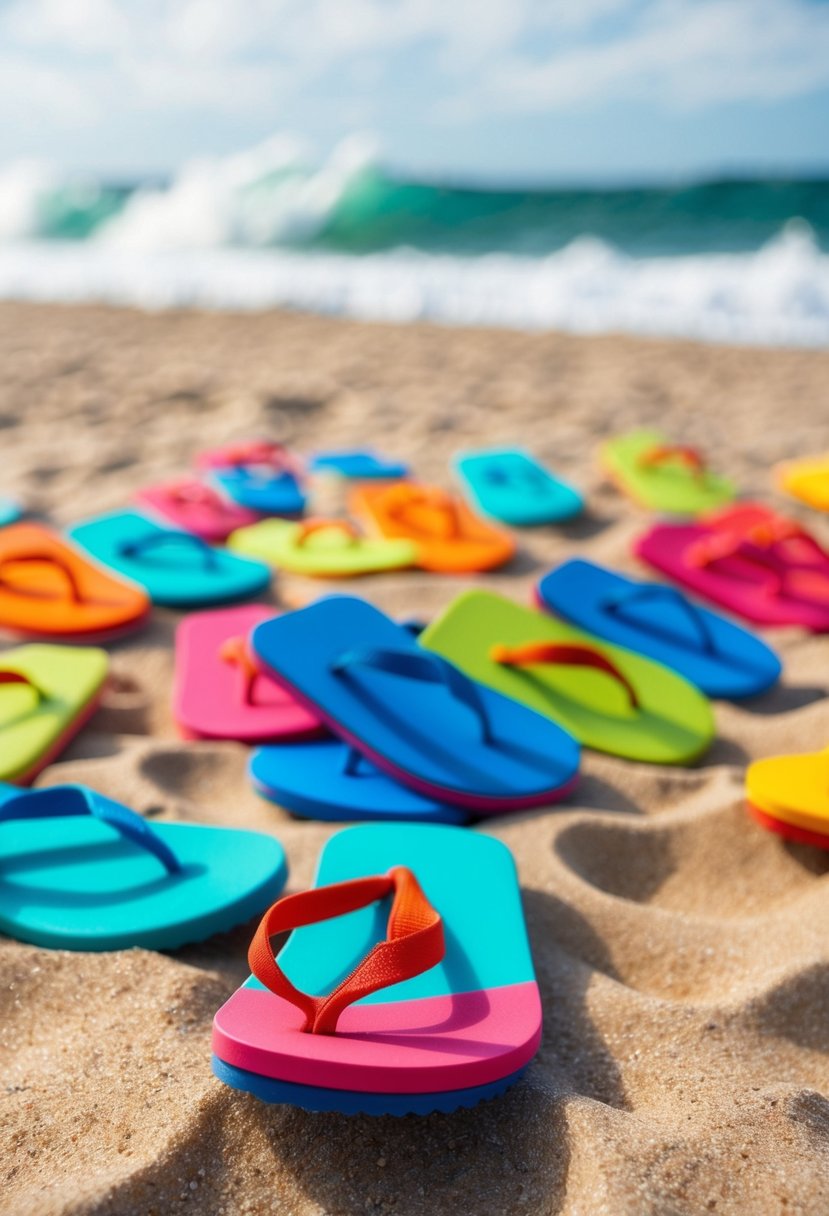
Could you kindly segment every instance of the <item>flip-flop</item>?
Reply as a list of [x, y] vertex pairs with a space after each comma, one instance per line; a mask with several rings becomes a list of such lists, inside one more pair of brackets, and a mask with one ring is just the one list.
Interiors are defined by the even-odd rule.
[[361, 753], [338, 738], [310, 742], [261, 747], [254, 752], [249, 763], [249, 773], [253, 786], [259, 794], [297, 816], [325, 821], [377, 821], [396, 820], [460, 824], [468, 822], [469, 815], [461, 809], [424, 796], [389, 776], [363, 757]]
[[172, 607], [183, 607], [224, 603], [251, 597], [267, 588], [271, 579], [271, 569], [264, 564], [214, 548], [191, 533], [162, 526], [139, 512], [123, 511], [105, 514], [75, 525], [69, 531], [70, 537], [101, 563], [144, 587], [154, 603]]
[[405, 478], [410, 470], [405, 463], [388, 459], [369, 449], [350, 449], [315, 453], [309, 466], [312, 472], [331, 473], [349, 480], [397, 480]]
[[778, 484], [791, 496], [820, 511], [829, 511], [829, 452], [817, 455], [780, 463], [775, 468], [775, 474]]
[[0, 496], [0, 527], [14, 523], [22, 516], [22, 509], [19, 503], [14, 499], [4, 496]]
[[60, 754], [97, 708], [108, 672], [109, 662], [105, 651], [92, 648], [57, 646], [37, 643], [23, 646], [4, 652], [0, 658], [0, 781], [26, 784]]
[[696, 687], [666, 666], [607, 642], [561, 621], [490, 592], [473, 590], [460, 595], [420, 636], [419, 644], [455, 664], [471, 678], [561, 724], [585, 746], [632, 760], [663, 764], [684, 764], [696, 759], [707, 747], [715, 734], [710, 702]]
[[484, 814], [550, 803], [569, 791], [578, 773], [579, 749], [573, 737], [547, 719], [463, 676], [452, 664], [424, 651], [411, 632], [362, 599], [331, 595], [301, 609], [263, 623], [254, 630], [251, 644], [259, 662], [332, 730], [382, 770], [427, 797]]
[[197, 467], [236, 503], [243, 507], [265, 514], [293, 516], [302, 514], [305, 504], [301, 471], [297, 462], [281, 445], [264, 441], [253, 441], [234, 444], [203, 453], [197, 459]]
[[604, 470], [619, 488], [644, 507], [664, 513], [694, 516], [713, 510], [734, 498], [736, 493], [733, 483], [710, 472], [697, 449], [669, 443], [661, 432], [654, 430], [637, 430], [608, 441], [601, 447], [600, 458]]
[[410, 540], [367, 537], [345, 519], [310, 519], [300, 523], [272, 518], [239, 530], [228, 539], [228, 547], [235, 552], [265, 561], [277, 568], [313, 577], [332, 578], [345, 578], [411, 567], [417, 560], [417, 546]]
[[[349, 828], [332, 836], [323, 847], [314, 889], [281, 899], [265, 914], [249, 950], [252, 977], [216, 1013], [213, 1029], [213, 1070], [222, 1081], [266, 1101], [318, 1111], [404, 1115], [456, 1110], [502, 1093], [519, 1078], [539, 1048], [542, 1013], [527, 937], [514, 861], [507, 847], [495, 838], [459, 828], [408, 824], [373, 824]], [[291, 927], [293, 932], [275, 962], [269, 938]]]
[[464, 492], [476, 509], [486, 516], [514, 526], [534, 525], [567, 520], [580, 513], [584, 506], [583, 496], [572, 486], [554, 475], [523, 449], [489, 449], [459, 454], [453, 461], [454, 467], [462, 482]]
[[92, 951], [116, 950], [137, 947], [166, 950], [199, 941], [242, 924], [263, 910], [282, 890], [287, 874], [284, 851], [273, 837], [248, 831], [163, 822], [150, 823], [126, 807], [85, 786], [61, 785], [30, 791], [0, 786], [0, 933], [46, 948]]
[[746, 807], [749, 814], [759, 825], [793, 843], [804, 844], [823, 849], [829, 851], [829, 831], [820, 833], [800, 828], [761, 810], [747, 801]]
[[635, 543], [634, 552], [645, 562], [695, 593], [754, 623], [769, 626], [798, 626], [817, 632], [829, 632], [829, 563], [821, 565], [821, 550], [803, 534], [800, 544], [810, 548], [811, 558], [804, 562], [801, 549], [793, 556], [791, 537], [778, 537], [774, 531], [756, 529], [746, 534], [733, 529], [690, 525], [657, 525]]
[[753, 634], [720, 615], [699, 606], [673, 587], [636, 580], [580, 558], [565, 562], [541, 578], [536, 592], [539, 606], [606, 641], [644, 655], [676, 671], [711, 698], [735, 698], [754, 696], [771, 687], [778, 679], [783, 666], [773, 650]]
[[163, 522], [185, 531], [191, 532], [207, 542], [222, 543], [234, 530], [256, 523], [261, 517], [258, 513], [242, 507], [220, 494], [216, 489], [194, 478], [181, 478], [175, 481], [149, 486], [139, 491], [135, 496], [136, 503], [144, 510], [160, 516]]
[[71, 639], [86, 643], [111, 639], [130, 632], [145, 623], [150, 610], [150, 602], [144, 590], [89, 561], [84, 553], [41, 524], [24, 522], [0, 530], [0, 631], [15, 636]]
[[764, 758], [749, 765], [746, 774], [746, 795], [748, 803], [762, 813], [800, 831], [829, 837], [829, 749], [820, 752]]
[[274, 609], [263, 605], [245, 605], [190, 614], [179, 624], [176, 634], [173, 715], [184, 736], [189, 738], [230, 739], [248, 743], [257, 743], [286, 738], [309, 738], [323, 733], [320, 722], [262, 670], [255, 661], [248, 644], [248, 637], [254, 627], [277, 614]]
[[377, 534], [389, 538], [405, 538], [417, 544], [417, 563], [421, 568], [437, 572], [460, 573], [483, 571], [502, 565], [514, 555], [516, 546], [511, 536], [473, 513], [460, 498], [438, 488], [406, 482], [399, 482], [386, 486], [361, 485], [352, 493], [351, 506], [353, 513]]

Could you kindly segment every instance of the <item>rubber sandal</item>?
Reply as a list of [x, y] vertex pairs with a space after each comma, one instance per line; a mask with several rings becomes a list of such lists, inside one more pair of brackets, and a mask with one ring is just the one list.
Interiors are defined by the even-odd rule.
[[233, 444], [201, 454], [197, 459], [197, 467], [238, 505], [263, 514], [294, 516], [302, 514], [305, 506], [305, 496], [302, 486], [302, 475], [299, 464], [281, 445], [264, 441], [250, 441]]
[[746, 796], [749, 804], [767, 816], [771, 816], [794, 828], [811, 833], [829, 835], [829, 749], [820, 752], [765, 758], [749, 765], [746, 775]]
[[776, 683], [783, 667], [775, 652], [756, 636], [718, 614], [697, 605], [674, 587], [635, 580], [588, 561], [574, 558], [542, 577], [536, 592], [539, 606], [589, 633], [615, 645], [640, 653], [678, 672], [709, 697], [734, 699], [758, 695]]
[[98, 707], [109, 668], [107, 652], [93, 648], [69, 647], [40, 644], [30, 644], [6, 651], [0, 657], [0, 781], [26, 784], [61, 753]]
[[760, 527], [745, 533], [733, 528], [694, 525], [657, 525], [635, 543], [634, 550], [638, 557], [693, 592], [754, 623], [769, 626], [799, 626], [815, 632], [829, 632], [829, 565], [825, 571], [819, 563], [819, 547], [812, 541], [812, 557], [806, 562], [799, 555], [793, 559], [791, 537], [781, 537], [773, 530]]
[[84, 554], [53, 531], [39, 524], [26, 522], [12, 525], [0, 531], [0, 630], [11, 636], [71, 639], [86, 643], [120, 637], [138, 628], [146, 622], [150, 609], [150, 601], [143, 590], [90, 562]]
[[135, 495], [136, 502], [143, 510], [159, 516], [162, 522], [193, 534], [210, 543], [222, 543], [234, 530], [256, 523], [261, 517], [258, 513], [242, 507], [223, 496], [212, 487], [194, 478], [181, 478], [174, 481], [146, 487]]
[[524, 449], [488, 449], [480, 451], [463, 453], [455, 457], [453, 465], [462, 483], [464, 493], [473, 507], [484, 515], [509, 525], [524, 526], [564, 521], [580, 513], [584, 507], [583, 497], [572, 485], [553, 475]]
[[275, 519], [266, 520], [235, 532], [229, 539], [228, 546], [235, 552], [262, 560], [277, 568], [313, 577], [332, 578], [345, 578], [406, 568], [416, 564], [417, 548], [413, 541], [365, 537], [347, 520], [331, 519], [313, 519], [298, 523]]
[[141, 948], [165, 950], [197, 942], [241, 924], [262, 911], [283, 889], [287, 873], [283, 848], [273, 837], [247, 831], [162, 822], [149, 823], [135, 812], [84, 786], [61, 785], [27, 792], [0, 785], [0, 933], [46, 948], [96, 951]]
[[423, 569], [446, 573], [465, 573], [492, 569], [510, 560], [515, 552], [515, 542], [510, 535], [474, 514], [461, 499], [438, 488], [398, 481], [390, 486], [363, 485], [355, 489], [351, 498], [351, 511], [377, 534], [388, 538], [413, 540], [417, 546], [417, 564]]
[[426, 797], [486, 814], [550, 803], [570, 790], [578, 771], [579, 747], [569, 734], [545, 718], [469, 680], [452, 665], [423, 650], [411, 632], [362, 599], [329, 595], [302, 609], [268, 621], [254, 629], [251, 646], [259, 662], [334, 733], [359, 750], [371, 763]]
[[663, 764], [688, 764], [704, 752], [715, 734], [710, 702], [697, 688], [667, 667], [493, 593], [481, 590], [462, 593], [420, 636], [420, 646], [458, 665], [469, 677], [559, 723], [585, 746], [632, 760]]
[[305, 743], [285, 744], [259, 748], [252, 754], [248, 771], [255, 791], [297, 817], [343, 822], [395, 820], [460, 824], [467, 822], [470, 815], [463, 810], [424, 796], [384, 773], [347, 744], [336, 738]]
[[262, 605], [245, 605], [190, 614], [179, 624], [176, 634], [173, 715], [183, 735], [188, 738], [229, 739], [247, 743], [318, 736], [323, 732], [320, 722], [257, 666], [248, 644], [248, 637], [255, 626], [275, 615], [275, 609]]
[[172, 607], [204, 606], [248, 598], [265, 590], [271, 582], [271, 569], [264, 564], [211, 547], [192, 533], [163, 527], [143, 514], [131, 510], [102, 515], [76, 525], [68, 532], [71, 538], [101, 563], [144, 587], [154, 603]]
[[310, 468], [312, 472], [330, 473], [349, 480], [399, 480], [407, 477], [410, 471], [405, 463], [388, 459], [369, 449], [348, 449], [335, 451], [318, 452], [312, 458]]
[[794, 498], [820, 511], [829, 511], [829, 452], [818, 455], [780, 463], [775, 468], [776, 479], [781, 488]]
[[[541, 1003], [528, 944], [514, 862], [508, 848], [497, 839], [454, 827], [387, 824], [355, 826], [333, 835], [323, 847], [314, 889], [281, 899], [265, 914], [248, 952], [253, 975], [215, 1015], [213, 1033], [214, 1071], [223, 1081], [267, 1101], [349, 1114], [423, 1114], [469, 1106], [504, 1091], [519, 1078], [539, 1048], [542, 1019]], [[294, 930], [275, 961], [269, 938], [290, 927]]]
[[0, 496], [0, 527], [6, 526], [15, 522], [21, 518], [22, 513], [22, 509], [19, 503], [14, 499], [4, 496]]
[[734, 498], [736, 493], [733, 483], [712, 473], [697, 450], [690, 447], [670, 444], [661, 432], [654, 430], [636, 430], [604, 443], [600, 451], [601, 464], [609, 478], [627, 495], [646, 508], [665, 513], [694, 516], [713, 510]]

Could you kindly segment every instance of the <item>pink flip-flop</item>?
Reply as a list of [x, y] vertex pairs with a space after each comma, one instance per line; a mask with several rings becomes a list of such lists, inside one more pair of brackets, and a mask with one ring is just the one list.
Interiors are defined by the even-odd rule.
[[770, 626], [799, 626], [815, 632], [829, 632], [829, 557], [811, 536], [799, 529], [746, 516], [741, 520], [735, 514], [708, 525], [657, 525], [635, 543], [634, 550], [639, 558], [694, 592], [755, 623]]
[[234, 530], [254, 524], [262, 518], [257, 512], [241, 506], [222, 496], [218, 491], [195, 478], [186, 477], [144, 488], [135, 495], [135, 501], [180, 529], [190, 532], [211, 543], [222, 543]]
[[182, 735], [189, 738], [230, 739], [248, 743], [260, 743], [282, 739], [312, 738], [325, 733], [320, 721], [260, 668], [247, 643], [247, 637], [255, 626], [278, 614], [270, 607], [263, 605], [245, 605], [190, 614], [177, 629], [173, 713]]

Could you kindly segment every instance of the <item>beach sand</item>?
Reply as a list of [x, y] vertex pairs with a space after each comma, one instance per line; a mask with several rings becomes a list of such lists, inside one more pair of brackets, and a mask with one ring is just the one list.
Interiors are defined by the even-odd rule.
[[[790, 630], [773, 635], [787, 662], [783, 686], [749, 703], [716, 705], [718, 740], [696, 768], [672, 770], [586, 753], [581, 786], [558, 808], [494, 819], [481, 828], [508, 843], [517, 859], [545, 1014], [543, 1047], [523, 1080], [501, 1099], [448, 1117], [350, 1118], [266, 1106], [213, 1080], [209, 1068], [211, 1016], [247, 974], [246, 950], [253, 926], [174, 953], [74, 954], [0, 942], [0, 1213], [103, 1213], [470, 1214], [817, 1213], [829, 1207], [829, 854], [785, 843], [748, 821], [742, 805], [743, 767], [754, 756], [824, 747], [829, 741], [827, 641]], [[551, 563], [580, 552], [633, 571], [628, 544], [648, 519], [601, 480], [594, 453], [603, 437], [635, 424], [659, 424], [679, 441], [699, 445], [749, 493], [789, 508], [770, 486], [773, 461], [828, 445], [829, 353], [704, 346], [680, 342], [369, 325], [296, 315], [144, 314], [107, 309], [1, 305], [0, 485], [60, 524], [125, 502], [139, 485], [185, 469], [198, 448], [261, 433], [304, 449], [370, 442], [410, 461], [422, 476], [448, 485], [447, 459], [461, 446], [505, 442], [524, 443], [588, 491], [590, 514], [572, 525], [523, 532], [517, 560], [480, 581], [526, 602], [532, 582]], [[157, 611], [150, 629], [113, 647], [113, 682], [99, 713], [39, 784], [82, 780], [152, 816], [246, 827], [277, 834], [289, 853], [292, 891], [308, 884], [328, 826], [296, 821], [251, 793], [242, 746], [182, 743], [169, 709], [175, 614]], [[391, 611], [430, 615], [470, 581], [410, 572], [348, 586]], [[325, 586], [285, 576], [277, 582], [274, 603], [299, 604]], [[829, 543], [829, 519], [801, 516]]]

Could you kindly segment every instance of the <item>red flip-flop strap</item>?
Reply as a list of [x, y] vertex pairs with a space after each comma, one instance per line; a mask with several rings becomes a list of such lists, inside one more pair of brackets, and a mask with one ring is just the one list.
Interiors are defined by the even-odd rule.
[[24, 685], [32, 689], [37, 695], [38, 701], [45, 699], [47, 695], [41, 687], [33, 680], [28, 676], [23, 673], [7, 669], [0, 669], [0, 685]]
[[499, 644], [492, 647], [489, 658], [500, 664], [521, 667], [536, 664], [548, 664], [586, 667], [600, 671], [616, 680], [625, 689], [632, 709], [639, 709], [640, 701], [635, 688], [617, 665], [603, 653], [589, 646], [576, 644], [538, 642], [512, 647]]
[[298, 527], [295, 543], [296, 547], [303, 547], [310, 536], [329, 530], [336, 530], [344, 534], [348, 539], [350, 544], [355, 544], [360, 538], [360, 532], [350, 521], [343, 519], [310, 519], [301, 523]]
[[690, 446], [665, 444], [667, 445], [657, 445], [648, 449], [639, 456], [638, 461], [639, 466], [643, 468], [658, 467], [672, 461], [677, 460], [683, 463], [698, 476], [702, 476], [706, 471], [705, 462], [701, 454], [697, 449]]
[[[84, 602], [75, 574], [70, 565], [57, 554], [46, 551], [41, 552], [29, 551], [25, 553], [4, 555], [0, 560], [0, 569], [5, 566], [34, 563], [47, 564], [58, 570], [65, 578], [69, 589], [71, 601], [77, 604]], [[0, 582], [15, 593], [43, 599], [42, 593], [6, 580], [0, 574]]]
[[[351, 1004], [369, 994], [417, 975], [440, 962], [445, 952], [442, 920], [426, 898], [413, 873], [405, 867], [396, 867], [387, 874], [352, 880], [291, 895], [279, 900], [265, 913], [251, 943], [248, 956], [252, 972], [269, 990], [298, 1007], [305, 1015], [304, 1032], [334, 1034], [340, 1014]], [[392, 894], [394, 898], [388, 919], [386, 939], [373, 947], [348, 977], [326, 996], [313, 996], [297, 989], [285, 975], [274, 958], [270, 940], [274, 934], [337, 917], [367, 906]]]

